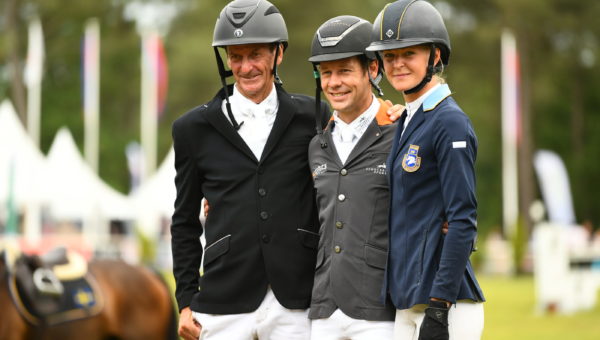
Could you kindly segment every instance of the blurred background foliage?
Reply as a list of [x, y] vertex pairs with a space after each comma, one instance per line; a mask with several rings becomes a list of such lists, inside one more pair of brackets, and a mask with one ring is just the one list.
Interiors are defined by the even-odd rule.
[[[600, 210], [594, 196], [600, 187], [600, 116], [596, 113], [600, 105], [600, 69], [598, 65], [600, 30], [600, 0], [446, 0], [432, 1], [444, 16], [452, 40], [452, 53], [446, 77], [457, 100], [472, 120], [479, 138], [479, 151], [477, 163], [480, 232], [484, 235], [502, 225], [501, 152], [500, 34], [506, 27], [515, 33], [521, 53], [523, 114], [527, 120], [523, 127], [525, 143], [522, 152], [530, 160], [531, 151], [542, 148], [558, 152], [563, 158], [569, 172], [578, 222], [588, 221], [595, 225], [600, 224]], [[22, 77], [27, 45], [27, 22], [36, 15], [41, 18], [45, 38], [46, 54], [42, 104], [42, 148], [45, 153], [60, 126], [68, 126], [82, 150], [83, 143], [82, 87], [80, 54], [84, 25], [88, 18], [98, 17], [101, 29], [101, 92], [100, 177], [123, 193], [129, 189], [129, 179], [124, 149], [129, 142], [140, 139], [140, 40], [134, 22], [126, 20], [123, 14], [128, 0], [67, 1], [63, 0], [0, 0], [0, 99], [10, 98], [24, 120], [26, 100]], [[163, 159], [171, 145], [170, 126], [178, 116], [211, 98], [220, 86], [211, 43], [214, 24], [220, 11], [227, 1], [185, 0], [162, 0], [177, 3], [180, 10], [164, 39], [169, 66], [169, 88], [166, 111], [159, 119], [158, 160]], [[319, 25], [331, 17], [344, 14], [358, 15], [372, 22], [387, 0], [271, 0], [281, 11], [287, 22], [290, 40], [280, 72], [288, 92], [315, 94], [311, 66], [307, 61], [312, 37]], [[525, 167], [522, 182], [532, 188], [522, 212], [531, 199], [539, 196], [530, 165]], [[402, 98], [384, 81], [386, 97], [397, 103], [403, 103]]]

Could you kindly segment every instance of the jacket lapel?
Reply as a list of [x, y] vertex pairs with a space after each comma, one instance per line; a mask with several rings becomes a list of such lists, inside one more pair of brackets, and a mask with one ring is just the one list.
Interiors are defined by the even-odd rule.
[[[447, 97], [451, 95], [451, 92], [447, 84], [440, 84], [438, 88], [426, 97], [423, 103], [412, 118], [400, 139], [399, 143], [394, 143], [394, 148], [397, 147], [392, 157], [397, 157], [398, 152], [402, 149], [404, 145], [413, 132], [422, 124], [425, 119], [425, 113], [432, 110]], [[401, 133], [404, 120], [402, 121], [397, 131]]]
[[[258, 161], [250, 149], [226, 117], [224, 112], [222, 110], [222, 103], [224, 96], [224, 91], [221, 89], [215, 99], [209, 103], [209, 107], [207, 110], [206, 118], [210, 124], [232, 144], [244, 154], [256, 162]], [[233, 90], [233, 85], [230, 85], [230, 94]]]
[[276, 88], [278, 97], [279, 105], [274, 124], [268, 138], [261, 156], [261, 162], [263, 162], [269, 155], [275, 147], [295, 115], [296, 110], [291, 97], [281, 86], [276, 84]]
[[424, 121], [424, 114], [422, 106], [421, 106], [414, 115], [409, 122], [404, 132], [402, 133], [402, 124], [398, 128], [402, 134], [396, 152], [395, 157], [397, 154], [403, 147], [406, 143], [408, 139], [412, 134]]
[[335, 129], [335, 123], [333, 119], [331, 119], [328, 124], [327, 128], [323, 131], [323, 135], [325, 140], [327, 144], [325, 151], [328, 155], [329, 159], [336, 163], [341, 169], [344, 165], [340, 158], [334, 143], [332, 135], [332, 130]]
[[395, 154], [398, 152], [399, 148], [400, 139], [402, 131], [402, 128], [407, 116], [407, 112], [406, 109], [405, 109], [396, 123], [398, 126], [395, 133], [390, 154], [390, 157], [395, 157]]

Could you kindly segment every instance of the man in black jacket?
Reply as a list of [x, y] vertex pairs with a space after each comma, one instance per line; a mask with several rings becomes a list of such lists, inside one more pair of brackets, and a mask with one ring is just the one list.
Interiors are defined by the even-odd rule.
[[[235, 0], [224, 8], [215, 26], [213, 45], [224, 87], [211, 101], [192, 110], [181, 117], [173, 124], [177, 195], [171, 229], [176, 295], [180, 311], [179, 334], [186, 339], [232, 339], [247, 338], [270, 339], [309, 339], [310, 325], [307, 315], [312, 286], [316, 252], [319, 238], [314, 195], [307, 157], [308, 144], [315, 133], [315, 102], [313, 98], [286, 93], [278, 83], [277, 66], [281, 63], [287, 42], [286, 26], [278, 9], [266, 0]], [[198, 221], [202, 198], [210, 201], [210, 213], [204, 226]], [[226, 49], [229, 71], [225, 70], [217, 48]], [[224, 79], [230, 75], [234, 76], [236, 84], [227, 86]], [[205, 230], [206, 246], [203, 250], [199, 238]], [[330, 113], [323, 105], [321, 116], [327, 119]], [[202, 260], [203, 275], [198, 274]]]

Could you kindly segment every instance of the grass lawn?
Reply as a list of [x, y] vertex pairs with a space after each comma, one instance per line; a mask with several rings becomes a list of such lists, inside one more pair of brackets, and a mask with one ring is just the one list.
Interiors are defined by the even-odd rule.
[[534, 281], [532, 277], [512, 278], [503, 278], [479, 276], [478, 279], [487, 300], [485, 304], [485, 324], [483, 340], [505, 340], [509, 339], [524, 340], [534, 339], [539, 340], [596, 340], [600, 339], [600, 304], [597, 304], [593, 310], [582, 312], [570, 316], [554, 315], [540, 315], [535, 309]]
[[[484, 305], [485, 311], [485, 326], [482, 340], [600, 340], [600, 302], [592, 310], [578, 313], [574, 315], [565, 316], [559, 315], [541, 315], [536, 312], [535, 307], [534, 282], [531, 276], [516, 278], [490, 277], [479, 275], [478, 278], [487, 300]], [[174, 281], [171, 273], [164, 273], [168, 282], [174, 289]]]

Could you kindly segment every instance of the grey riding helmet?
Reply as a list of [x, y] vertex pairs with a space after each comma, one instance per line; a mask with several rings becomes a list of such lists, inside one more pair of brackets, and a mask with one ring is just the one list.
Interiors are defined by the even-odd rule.
[[[288, 34], [285, 22], [279, 10], [271, 3], [265, 0], [234, 0], [226, 5], [221, 12], [215, 26], [212, 45], [214, 50], [225, 95], [226, 105], [229, 117], [236, 130], [240, 127], [234, 118], [230, 108], [228, 88], [227, 89], [226, 78], [233, 76], [231, 70], [226, 70], [223, 62], [218, 51], [219, 47], [238, 45], [262, 43], [281, 43], [287, 49]], [[279, 49], [277, 48], [272, 72], [277, 82], [282, 83], [277, 72], [277, 61], [279, 53]]]
[[338, 60], [354, 56], [364, 55], [370, 60], [378, 59], [380, 67], [377, 78], [371, 80], [373, 85], [382, 96], [381, 90], [378, 85], [381, 73], [381, 63], [377, 54], [364, 49], [369, 45], [373, 25], [369, 22], [356, 16], [345, 15], [333, 18], [327, 21], [319, 27], [313, 38], [311, 49], [311, 56], [308, 60], [316, 65], [324, 61]]
[[[321, 91], [320, 78], [317, 66], [321, 62], [337, 60], [343, 59], [355, 56], [365, 56], [369, 60], [379, 59], [376, 53], [366, 51], [365, 48], [369, 45], [372, 29], [372, 24], [364, 19], [355, 16], [345, 15], [330, 19], [320, 26], [316, 32], [313, 38], [311, 50], [311, 55], [308, 60], [313, 64], [314, 75], [316, 80], [316, 113], [317, 133], [322, 136], [321, 120], [319, 116], [320, 110], [320, 95]], [[383, 93], [378, 84], [381, 79], [382, 75], [381, 61], [378, 62], [379, 68], [377, 77], [374, 80], [368, 72], [370, 83], [378, 92], [381, 97]], [[326, 147], [325, 141], [321, 138], [321, 146]]]
[[215, 26], [212, 45], [214, 47], [221, 47], [235, 45], [261, 43], [282, 43], [287, 47], [288, 34], [285, 22], [278, 9], [268, 1], [264, 0], [236, 0], [229, 3], [221, 12]]
[[425, 0], [400, 0], [395, 2], [387, 4], [377, 17], [373, 26], [370, 45], [366, 48], [368, 51], [379, 52], [386, 50], [396, 49], [419, 45], [427, 45], [431, 46], [431, 52], [427, 74], [421, 83], [416, 87], [404, 92], [409, 93], [417, 92], [431, 80], [432, 75], [442, 69], [441, 65], [433, 65], [435, 48], [439, 48], [441, 53], [441, 61], [444, 66], [448, 66], [451, 50], [450, 39], [442, 17], [435, 7]]

